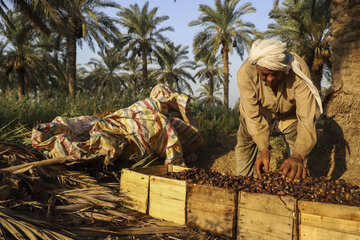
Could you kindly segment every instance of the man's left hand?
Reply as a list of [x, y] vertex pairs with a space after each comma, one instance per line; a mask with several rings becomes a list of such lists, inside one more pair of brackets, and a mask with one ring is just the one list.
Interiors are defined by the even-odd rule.
[[279, 170], [282, 171], [282, 176], [285, 177], [289, 178], [291, 180], [296, 179], [301, 177], [304, 178], [306, 177], [306, 169], [303, 164], [303, 158], [301, 155], [294, 153], [293, 155], [284, 161]]

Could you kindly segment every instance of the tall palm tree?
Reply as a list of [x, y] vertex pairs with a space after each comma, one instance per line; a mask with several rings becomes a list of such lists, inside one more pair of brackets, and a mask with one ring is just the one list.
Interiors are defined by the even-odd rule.
[[156, 16], [158, 10], [158, 6], [152, 9], [149, 9], [149, 2], [146, 2], [141, 10], [137, 4], [131, 5], [127, 8], [122, 8], [117, 14], [119, 17], [119, 23], [129, 31], [124, 35], [122, 40], [127, 43], [127, 51], [131, 53], [134, 57], [136, 55], [141, 56], [142, 60], [142, 81], [144, 89], [148, 89], [149, 85], [147, 62], [149, 56], [155, 46], [160, 43], [164, 43], [168, 41], [166, 37], [162, 34], [166, 31], [173, 31], [173, 27], [164, 27], [158, 28], [160, 23], [170, 18], [167, 16]]
[[123, 68], [120, 77], [131, 89], [133, 94], [132, 95], [133, 99], [131, 100], [138, 100], [138, 94], [140, 90], [140, 82], [142, 73], [141, 68], [141, 63], [140, 58], [136, 57], [138, 56], [134, 56], [126, 59], [127, 60], [123, 62]]
[[81, 40], [85, 40], [91, 49], [94, 49], [93, 39], [97, 42], [98, 46], [103, 49], [105, 47], [105, 43], [109, 40], [115, 39], [114, 34], [119, 36], [118, 30], [114, 24], [114, 20], [98, 9], [106, 7], [118, 8], [119, 6], [115, 2], [99, 0], [68, 0], [62, 5], [58, 6], [58, 11], [65, 12], [65, 17], [61, 18], [61, 21], [58, 27], [66, 26], [66, 31], [61, 33], [66, 37], [68, 60], [68, 82], [69, 96], [74, 97], [76, 93], [76, 65], [77, 41], [81, 44]]
[[37, 53], [45, 64], [38, 65], [37, 68], [39, 73], [38, 82], [38, 91], [56, 90], [58, 91], [67, 92], [66, 77], [57, 75], [60, 73], [59, 68], [65, 69], [65, 74], [67, 69], [63, 66], [66, 65], [66, 58], [64, 55], [64, 42], [60, 35], [53, 33], [47, 36], [40, 34], [37, 39], [38, 48], [37, 49]]
[[13, 27], [10, 27], [7, 23], [3, 24], [0, 24], [0, 35], [3, 35], [5, 37], [7, 46], [6, 48], [7, 64], [6, 74], [8, 79], [10, 73], [14, 71], [17, 76], [17, 88], [18, 98], [21, 99], [25, 96], [26, 90], [26, 80], [30, 81], [29, 76], [38, 71], [37, 69], [41, 63], [41, 57], [37, 54], [36, 50], [38, 46], [36, 44], [36, 37], [38, 36], [35, 30], [22, 16], [18, 14], [14, 14], [9, 11], [8, 13], [8, 17], [13, 24]]
[[188, 46], [182, 47], [182, 45], [177, 45], [176, 47], [173, 43], [169, 43], [163, 46], [158, 46], [156, 49], [156, 53], [158, 57], [158, 62], [161, 67], [159, 74], [158, 81], [162, 83], [166, 83], [173, 88], [180, 92], [182, 92], [184, 88], [190, 93], [193, 94], [192, 88], [188, 81], [189, 80], [196, 84], [196, 82], [192, 74], [187, 70], [193, 70], [196, 64], [192, 61], [189, 61], [188, 52]]
[[82, 44], [82, 40], [86, 41], [91, 49], [94, 49], [94, 39], [102, 49], [106, 42], [120, 36], [120, 34], [112, 19], [99, 9], [108, 7], [119, 8], [119, 5], [114, 2], [107, 0], [75, 0], [49, 1], [45, 0], [41, 1], [12, 0], [23, 15], [27, 18], [44, 33], [48, 35], [51, 31], [61, 34], [66, 40], [68, 70], [67, 71], [68, 86], [69, 96], [73, 98], [76, 93], [76, 63], [77, 43]]
[[194, 38], [193, 44], [194, 54], [200, 56], [205, 55], [209, 52], [212, 51], [215, 56], [219, 49], [223, 57], [224, 71], [224, 103], [227, 108], [229, 105], [229, 62], [228, 57], [229, 53], [232, 54], [234, 48], [242, 59], [245, 51], [253, 40], [252, 37], [261, 35], [255, 29], [254, 24], [242, 20], [241, 17], [246, 14], [255, 12], [256, 10], [251, 5], [251, 3], [246, 3], [239, 7], [236, 7], [241, 0], [215, 0], [215, 7], [213, 8], [207, 5], [199, 4], [199, 10], [201, 14], [198, 19], [189, 23], [189, 26], [195, 26], [199, 25], [204, 27], [203, 31], [199, 32]]
[[305, 61], [310, 67], [312, 78], [316, 87], [320, 90], [320, 84], [323, 74], [323, 69], [330, 66], [330, 47], [328, 42], [330, 38], [330, 33], [329, 29], [330, 19], [329, 8], [331, 1], [329, 0], [300, 0], [296, 1], [292, 0], [284, 0], [281, 7], [277, 7], [270, 13], [270, 17], [274, 19], [277, 22], [269, 25], [266, 35], [270, 37], [278, 37], [288, 45], [288, 49], [297, 53], [304, 58]]
[[200, 65], [200, 69], [196, 72], [195, 77], [199, 79], [200, 83], [207, 80], [206, 89], [208, 89], [208, 93], [209, 99], [214, 99], [215, 88], [216, 89], [222, 82], [223, 84], [223, 69], [221, 66], [223, 62], [222, 63], [221, 55], [214, 56], [213, 54], [209, 54], [199, 59], [202, 63], [202, 65]]
[[6, 93], [8, 84], [6, 74], [5, 75], [7, 68], [7, 60], [6, 51], [7, 43], [1, 40], [0, 43], [0, 63], [2, 67], [0, 69], [0, 85], [1, 93], [4, 95]]

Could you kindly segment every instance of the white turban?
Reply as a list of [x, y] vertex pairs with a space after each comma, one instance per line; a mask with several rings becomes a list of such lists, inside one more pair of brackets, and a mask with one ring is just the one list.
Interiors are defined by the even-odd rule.
[[249, 60], [251, 64], [256, 65], [275, 71], [286, 71], [291, 67], [288, 65], [283, 63], [286, 57], [286, 44], [274, 39], [269, 40], [256, 40], [253, 44], [250, 51], [249, 56]]
[[323, 113], [322, 102], [318, 90], [314, 85], [312, 81], [300, 70], [300, 64], [291, 53], [287, 52], [286, 44], [278, 40], [274, 39], [267, 40], [256, 40], [253, 44], [250, 51], [248, 59], [252, 65], [258, 65], [267, 69], [275, 71], [283, 71], [287, 73], [291, 67], [294, 72], [297, 75], [306, 83], [311, 92], [314, 96], [316, 100], [319, 107], [321, 113]]

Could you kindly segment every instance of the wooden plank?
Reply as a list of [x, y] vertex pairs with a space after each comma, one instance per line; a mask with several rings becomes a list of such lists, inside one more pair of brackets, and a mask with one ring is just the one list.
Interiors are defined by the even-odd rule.
[[208, 186], [191, 184], [188, 188], [187, 207], [187, 224], [191, 226], [195, 226], [203, 230], [231, 237], [235, 233], [236, 209], [236, 201], [237, 193], [227, 189]]
[[302, 213], [300, 214], [300, 219], [301, 225], [306, 225], [321, 228], [330, 230], [335, 231], [345, 232], [353, 234], [356, 234], [360, 236], [360, 222], [358, 221], [345, 220], [337, 218], [333, 218], [317, 215]]
[[265, 212], [243, 208], [240, 208], [238, 218], [238, 230], [239, 234], [245, 230], [247, 230], [261, 234], [270, 236], [274, 238], [292, 240], [293, 222], [292, 218]]
[[360, 207], [343, 205], [318, 202], [303, 201], [299, 201], [298, 204], [299, 208], [298, 206], [300, 212], [309, 214], [329, 217], [347, 220], [356, 221], [360, 222]]
[[293, 197], [263, 194], [240, 192], [238, 196], [237, 228], [237, 239], [279, 239], [288, 240], [297, 239], [297, 230], [296, 226], [297, 212], [297, 206], [296, 201]]
[[168, 166], [151, 166], [153, 167], [139, 168], [131, 170], [134, 171], [148, 175], [151, 175], [162, 176], [168, 172]]
[[120, 184], [120, 199], [126, 207], [142, 213], [147, 213], [148, 205], [148, 196], [149, 180], [149, 176], [145, 174], [136, 172], [128, 169], [122, 169]]
[[188, 170], [190, 168], [174, 165], [168, 165], [168, 172], [180, 172], [184, 170]]
[[275, 237], [267, 234], [265, 234], [262, 232], [253, 231], [246, 229], [241, 229], [238, 234], [238, 240], [284, 240], [275, 235]]
[[177, 180], [154, 176], [150, 176], [150, 181], [149, 204], [149, 215], [155, 218], [163, 219], [169, 221], [182, 225], [185, 225], [185, 212], [186, 190], [186, 181]]
[[249, 209], [257, 210], [282, 216], [293, 217], [296, 205], [296, 201], [294, 198], [287, 196], [282, 196], [265, 194], [253, 193], [241, 192], [241, 201], [238, 202], [241, 208], [243, 207]]
[[353, 234], [334, 231], [327, 229], [319, 228], [311, 226], [305, 225], [301, 225], [300, 228], [300, 240], [324, 240], [322, 239], [331, 240], [360, 240], [360, 236], [358, 235]]

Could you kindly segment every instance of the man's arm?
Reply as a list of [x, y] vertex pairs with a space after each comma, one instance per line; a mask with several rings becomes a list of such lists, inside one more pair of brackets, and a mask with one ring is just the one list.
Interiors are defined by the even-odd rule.
[[260, 152], [259, 156], [255, 162], [255, 171], [258, 176], [261, 177], [261, 169], [263, 165], [265, 172], [269, 171], [270, 154], [269, 145], [269, 131], [268, 124], [266, 120], [262, 114], [260, 114], [260, 109], [258, 97], [256, 95], [256, 86], [252, 79], [256, 79], [257, 75], [256, 69], [249, 66], [246, 60], [243, 65], [239, 70], [237, 74], [238, 82], [238, 86], [240, 93], [240, 115], [244, 118], [247, 130], [258, 147]]
[[[283, 175], [289, 177], [290, 179], [302, 177], [306, 177], [306, 169], [303, 164], [304, 159], [311, 151], [317, 141], [315, 124], [316, 118], [316, 113], [317, 107], [315, 98], [304, 81], [297, 77], [295, 84], [295, 89], [296, 113], [298, 121], [297, 128], [297, 137], [294, 146], [294, 150], [293, 155], [286, 159], [280, 169], [283, 171]], [[309, 70], [305, 63], [302, 59], [296, 55], [296, 57], [300, 64], [302, 72], [310, 78]]]
[[260, 151], [269, 148], [269, 130], [267, 121], [264, 117], [260, 112], [260, 108], [256, 94], [256, 87], [254, 83], [251, 78], [255, 78], [257, 75], [255, 68], [251, 68], [246, 60], [239, 70], [237, 74], [237, 78], [240, 95], [240, 112], [241, 116], [245, 119], [246, 126], [249, 133], [254, 141], [257, 145]]

